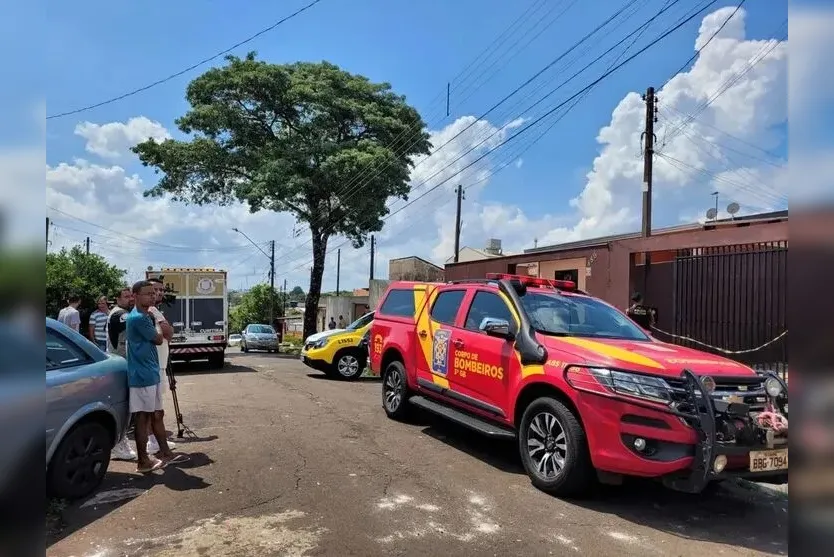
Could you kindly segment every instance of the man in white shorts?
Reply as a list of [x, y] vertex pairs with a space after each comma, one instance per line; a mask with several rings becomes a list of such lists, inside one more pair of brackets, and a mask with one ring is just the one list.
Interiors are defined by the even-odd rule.
[[[163, 334], [163, 340], [162, 344], [156, 346], [157, 350], [160, 368], [160, 384], [162, 392], [166, 392], [166, 385], [168, 380], [166, 371], [169, 357], [169, 343], [173, 335], [173, 329], [167, 321], [164, 315], [158, 308], [164, 301], [165, 291], [165, 287], [163, 281], [157, 278], [152, 278], [148, 281], [153, 285], [155, 294], [155, 300], [154, 305], [150, 307], [148, 311], [155, 319], [157, 332]], [[153, 432], [149, 430], [148, 447], [148, 453], [152, 455], [160, 451], [160, 447]], [[168, 440], [168, 447], [173, 450], [177, 447], [172, 441]], [[164, 411], [161, 410], [164, 417]]]
[[[153, 285], [147, 281], [140, 281], [133, 285], [132, 291], [135, 299], [135, 307], [128, 315], [126, 321], [126, 333], [129, 397], [130, 412], [134, 415], [135, 425], [136, 450], [138, 455], [138, 473], [149, 473], [171, 463], [183, 462], [189, 459], [184, 455], [175, 455], [168, 446], [162, 412], [163, 407], [159, 359], [156, 347], [164, 342], [163, 334], [157, 331], [155, 321], [149, 311], [156, 298]], [[148, 434], [149, 428], [154, 432], [160, 449], [157, 458], [148, 454]]]

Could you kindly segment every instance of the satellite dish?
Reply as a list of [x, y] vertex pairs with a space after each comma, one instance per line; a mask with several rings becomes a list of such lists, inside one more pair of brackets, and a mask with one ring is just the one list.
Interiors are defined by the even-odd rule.
[[712, 220], [716, 218], [717, 216], [717, 212], [715, 208], [711, 208], [707, 210], [706, 215], [706, 216], [708, 220]]
[[731, 202], [727, 207], [727, 211], [731, 216], [737, 214], [740, 209], [740, 205], [735, 202]]

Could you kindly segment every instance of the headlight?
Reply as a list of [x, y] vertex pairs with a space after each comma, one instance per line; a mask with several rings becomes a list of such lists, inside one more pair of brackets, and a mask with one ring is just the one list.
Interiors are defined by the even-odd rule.
[[[660, 378], [601, 368], [571, 367], [567, 376], [569, 383], [576, 389], [594, 392], [601, 392], [599, 387], [604, 387], [606, 391], [626, 396], [634, 397], [657, 403], [668, 404], [672, 403], [671, 388], [667, 382]], [[595, 386], [588, 383], [595, 383], [599, 386]]]
[[777, 379], [773, 377], [769, 377], [765, 382], [765, 389], [769, 396], [775, 398], [779, 396], [783, 393], [783, 388], [781, 383]]
[[312, 345], [312, 347], [317, 348], [321, 348], [325, 346], [328, 342], [330, 338], [325, 338], [315, 341]]

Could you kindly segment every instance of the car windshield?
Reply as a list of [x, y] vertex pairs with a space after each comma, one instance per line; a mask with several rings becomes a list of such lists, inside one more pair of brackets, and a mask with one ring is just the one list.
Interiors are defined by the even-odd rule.
[[248, 332], [252, 334], [274, 334], [274, 330], [271, 326], [267, 325], [250, 325]]
[[360, 329], [370, 323], [373, 319], [374, 313], [369, 313], [359, 318], [348, 326], [346, 330], [353, 331]]
[[644, 341], [650, 340], [644, 331], [624, 315], [605, 303], [591, 297], [529, 292], [521, 298], [522, 304], [530, 318], [533, 326], [539, 333], [560, 336], [594, 337]]
[[228, 337], [231, 339], [237, 339], [241, 337], [241, 335], [237, 334], [232, 334]]

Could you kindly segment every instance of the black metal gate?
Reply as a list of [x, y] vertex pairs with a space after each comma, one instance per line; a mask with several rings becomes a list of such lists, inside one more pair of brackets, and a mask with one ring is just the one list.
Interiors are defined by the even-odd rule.
[[678, 250], [673, 265], [673, 304], [674, 342], [702, 350], [725, 355], [758, 369], [772, 369], [783, 373], [787, 368], [788, 355], [787, 324], [787, 242], [762, 243]]

